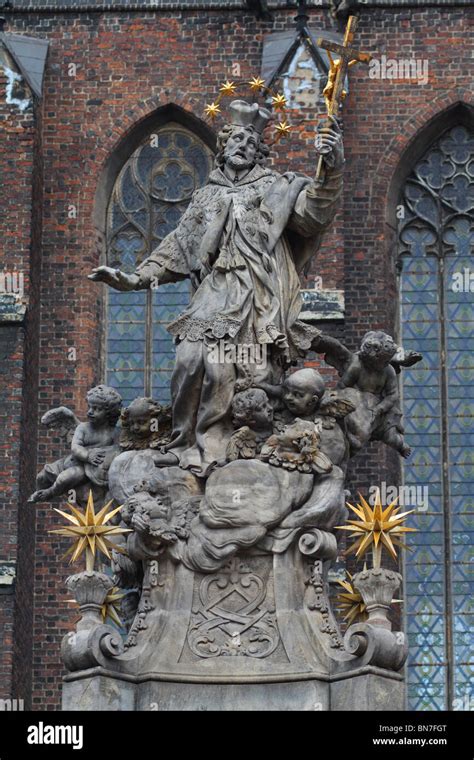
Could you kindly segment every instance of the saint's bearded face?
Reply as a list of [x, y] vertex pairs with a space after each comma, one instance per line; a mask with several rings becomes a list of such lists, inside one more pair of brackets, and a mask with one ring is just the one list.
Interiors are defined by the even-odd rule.
[[236, 127], [229, 137], [225, 146], [224, 153], [224, 160], [229, 167], [237, 171], [252, 168], [255, 164], [259, 141], [259, 136], [255, 133], [253, 129]]

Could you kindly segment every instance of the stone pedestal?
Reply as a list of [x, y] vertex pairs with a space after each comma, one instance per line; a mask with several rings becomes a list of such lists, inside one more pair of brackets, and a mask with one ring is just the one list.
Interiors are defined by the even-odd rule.
[[81, 678], [69, 676], [63, 687], [63, 710], [118, 711], [122, 710], [153, 711], [364, 711], [404, 710], [404, 684], [402, 676], [371, 668], [360, 671], [358, 675], [347, 674], [338, 679], [325, 681], [307, 680], [288, 682], [250, 683], [243, 684], [229, 683], [216, 684], [151, 680], [138, 683], [117, 679], [116, 674], [101, 674], [101, 669], [82, 674]]
[[390, 675], [388, 671], [374, 668], [367, 668], [365, 672], [349, 677], [344, 677], [331, 683], [331, 710], [338, 711], [364, 711], [368, 712], [393, 710], [394, 711], [405, 711], [405, 685], [402, 675], [394, 673]]
[[[103, 647], [98, 633], [96, 666], [67, 674], [63, 689], [63, 709], [98, 710], [287, 710], [402, 709], [403, 682], [392, 663], [403, 662], [402, 650], [392, 632], [365, 624], [352, 627], [343, 641], [330, 607], [326, 577], [330, 559], [315, 559], [310, 555], [311, 537], [307, 535], [281, 555], [255, 551], [235, 556], [226, 566], [211, 574], [193, 572], [168, 558], [147, 561], [142, 599], [124, 651], [116, 654]], [[320, 551], [321, 540], [314, 540], [315, 551]]]

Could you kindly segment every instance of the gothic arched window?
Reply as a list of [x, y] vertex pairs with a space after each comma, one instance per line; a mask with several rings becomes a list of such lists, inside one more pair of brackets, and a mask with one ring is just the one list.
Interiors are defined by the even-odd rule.
[[[207, 145], [193, 133], [176, 123], [169, 123], [147, 136], [123, 166], [114, 185], [107, 212], [107, 264], [131, 273], [177, 225], [195, 190], [205, 184], [212, 166], [213, 154]], [[178, 283], [161, 286], [155, 291], [141, 291], [123, 293], [108, 289], [106, 351], [106, 373], [107, 383], [119, 390], [126, 404], [138, 396], [153, 396], [157, 401], [170, 402], [169, 384], [174, 361], [174, 345], [166, 327], [188, 303], [190, 295], [188, 279]]]
[[412, 525], [420, 532], [410, 535], [412, 550], [405, 553], [405, 608], [409, 646], [408, 675], [408, 708], [419, 710], [466, 709], [474, 663], [470, 638], [473, 621], [473, 599], [472, 570], [474, 526], [474, 329], [473, 312], [474, 278], [474, 133], [463, 125], [447, 129], [418, 162], [403, 187], [399, 228], [401, 326], [401, 342], [405, 348], [423, 352], [423, 361], [403, 373], [403, 406], [407, 441], [413, 448], [413, 454], [404, 466], [405, 493], [418, 494], [417, 507]]

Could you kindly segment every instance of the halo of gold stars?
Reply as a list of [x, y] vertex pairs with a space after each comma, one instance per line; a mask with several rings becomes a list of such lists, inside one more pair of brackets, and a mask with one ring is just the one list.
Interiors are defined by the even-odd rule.
[[407, 516], [416, 510], [411, 510], [399, 514], [400, 507], [396, 505], [398, 497], [383, 510], [381, 502], [379, 489], [378, 488], [373, 509], [359, 493], [361, 503], [356, 506], [347, 503], [348, 507], [358, 516], [359, 520], [349, 520], [346, 526], [337, 526], [337, 529], [351, 531], [351, 538], [357, 538], [354, 544], [347, 550], [346, 554], [354, 553], [357, 558], [363, 557], [370, 547], [373, 547], [373, 565], [375, 569], [380, 568], [382, 550], [384, 546], [394, 560], [398, 557], [395, 546], [406, 548], [400, 539], [403, 534], [410, 532], [416, 532], [415, 528], [404, 527], [403, 524]]
[[131, 529], [112, 525], [106, 525], [120, 510], [122, 506], [109, 510], [112, 500], [103, 506], [97, 514], [95, 511], [92, 492], [90, 489], [85, 512], [68, 502], [72, 515], [58, 509], [54, 510], [68, 520], [71, 524], [58, 529], [50, 530], [49, 532], [73, 539], [73, 545], [65, 554], [63, 558], [71, 555], [70, 563], [75, 562], [84, 552], [86, 559], [86, 571], [94, 570], [95, 558], [98, 551], [102, 552], [107, 558], [111, 559], [109, 548], [124, 554], [125, 550], [110, 540], [109, 536], [118, 535], [131, 532]]
[[[289, 134], [291, 127], [286, 117], [287, 100], [284, 95], [266, 86], [265, 81], [261, 76], [255, 76], [246, 82], [254, 97], [260, 94], [263, 96], [271, 96], [271, 104], [274, 111], [279, 114], [280, 121], [277, 122], [274, 129], [275, 134], [275, 138], [269, 147], [270, 147]], [[204, 112], [205, 117], [212, 122], [222, 113], [220, 106], [222, 98], [226, 96], [233, 96], [237, 94], [237, 90], [240, 85], [230, 79], [226, 79], [219, 87], [219, 94], [212, 102], [205, 105]]]
[[363, 600], [361, 594], [353, 587], [353, 576], [346, 570], [346, 580], [337, 580], [337, 583], [345, 590], [337, 595], [336, 599], [340, 605], [339, 609], [342, 614], [346, 613], [343, 619], [350, 625], [356, 620], [365, 620], [367, 616], [366, 609], [366, 605]]

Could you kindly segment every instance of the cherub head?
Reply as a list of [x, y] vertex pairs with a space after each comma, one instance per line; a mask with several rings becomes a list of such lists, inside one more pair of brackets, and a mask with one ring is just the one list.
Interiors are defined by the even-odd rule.
[[152, 478], [141, 481], [135, 485], [133, 489], [134, 493], [128, 498], [122, 507], [121, 513], [124, 521], [128, 524], [131, 522], [134, 514], [148, 515], [149, 519], [168, 518], [171, 507], [171, 502], [167, 487], [160, 481], [152, 476]]
[[125, 523], [133, 528], [136, 532], [148, 535], [164, 544], [174, 543], [179, 538], [188, 538], [190, 524], [198, 512], [202, 496], [190, 496], [177, 500], [172, 498], [168, 485], [159, 478], [153, 476], [148, 479], [142, 481], [135, 485], [134, 492], [126, 501], [121, 510], [122, 517]]
[[93, 426], [99, 427], [108, 423], [112, 426], [115, 426], [120, 416], [122, 403], [122, 399], [119, 393], [111, 387], [103, 385], [99, 385], [87, 391], [86, 398], [88, 406], [87, 418]]
[[[156, 402], [151, 398], [137, 398], [126, 408], [122, 412], [121, 418], [123, 426], [128, 429], [132, 436], [138, 438], [146, 438], [150, 436], [150, 430], [158, 431], [158, 421], [162, 408], [160, 404]], [[155, 420], [155, 424], [151, 423]]]
[[256, 388], [252, 388], [235, 394], [232, 403], [232, 419], [234, 427], [239, 428], [243, 426], [247, 426], [253, 430], [263, 430], [271, 426], [273, 418], [273, 408], [265, 391]]
[[278, 437], [280, 445], [285, 447], [288, 451], [293, 450], [302, 454], [304, 458], [310, 458], [318, 449], [320, 441], [320, 437], [318, 429], [313, 423], [296, 418], [291, 424], [286, 426], [283, 431]]
[[325, 473], [332, 469], [332, 464], [330, 460], [320, 449], [320, 433], [318, 427], [312, 422], [296, 418], [292, 423], [284, 427], [283, 431], [268, 438], [261, 452], [262, 459], [273, 465], [292, 470], [297, 469], [302, 472]]
[[314, 413], [318, 407], [325, 390], [324, 382], [321, 376], [316, 370], [309, 368], [304, 368], [291, 374], [286, 377], [283, 383], [283, 402], [292, 414], [301, 417], [305, 417]]
[[126, 449], [129, 445], [136, 447], [149, 446], [151, 441], [158, 437], [159, 423], [159, 418], [163, 410], [161, 405], [150, 398], [142, 398], [134, 399], [127, 408], [123, 409], [121, 416], [122, 428], [121, 445]]
[[382, 331], [370, 331], [365, 334], [362, 340], [359, 352], [359, 356], [363, 362], [369, 365], [382, 368], [388, 365], [390, 361], [396, 353], [398, 348], [390, 335]]

